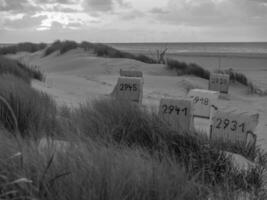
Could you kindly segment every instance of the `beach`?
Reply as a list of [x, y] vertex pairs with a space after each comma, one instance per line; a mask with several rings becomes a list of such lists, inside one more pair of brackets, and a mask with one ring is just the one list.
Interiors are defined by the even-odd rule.
[[[11, 57], [18, 59], [30, 65], [39, 67], [46, 75], [46, 82], [33, 81], [33, 87], [49, 94], [53, 96], [59, 105], [66, 105], [72, 107], [76, 107], [85, 102], [104, 97], [109, 96], [116, 84], [119, 74], [119, 69], [139, 70], [143, 72], [144, 76], [144, 87], [143, 104], [155, 111], [158, 109], [160, 99], [164, 97], [171, 98], [184, 98], [188, 92], [188, 88], [193, 88], [208, 89], [208, 80], [192, 76], [178, 76], [172, 71], [167, 70], [166, 66], [162, 64], [147, 64], [136, 60], [120, 58], [107, 58], [99, 57], [79, 49], [74, 49], [62, 55], [54, 53], [46, 57], [42, 57], [42, 52], [37, 52], [33, 54], [27, 53], [21, 53]], [[257, 143], [262, 145], [265, 150], [267, 150], [267, 135], [266, 131], [267, 125], [267, 96], [260, 96], [253, 94], [248, 94], [246, 87], [236, 83], [230, 84], [229, 97], [225, 99], [219, 99], [218, 104], [219, 109], [238, 112], [242, 113], [245, 112], [253, 114], [259, 113], [260, 117], [256, 132], [258, 139]], [[250, 79], [261, 87], [267, 90], [267, 57], [256, 57], [235, 56], [233, 55], [221, 57], [221, 69], [228, 69], [228, 66], [247, 75]], [[198, 54], [192, 52], [185, 55], [173, 55], [170, 57], [186, 62], [194, 62], [211, 71], [215, 70], [218, 65], [218, 55], [209, 55]]]

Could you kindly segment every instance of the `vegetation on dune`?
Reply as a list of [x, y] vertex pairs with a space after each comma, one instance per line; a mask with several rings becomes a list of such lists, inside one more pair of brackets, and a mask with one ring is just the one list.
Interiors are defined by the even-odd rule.
[[18, 52], [31, 52], [31, 53], [44, 49], [46, 46], [46, 44], [44, 43], [35, 44], [37, 43], [24, 42], [26, 43], [19, 43], [14, 45], [10, 45], [5, 47], [0, 48], [0, 55], [13, 54], [17, 53]]
[[210, 73], [208, 70], [206, 70], [200, 66], [194, 63], [189, 63], [191, 64], [186, 63], [171, 59], [167, 59], [167, 68], [171, 70], [175, 70], [178, 76], [179, 75], [193, 75], [201, 78], [208, 79], [209, 79]]
[[73, 49], [80, 48], [84, 49], [86, 51], [91, 51], [97, 55], [97, 56], [113, 58], [126, 58], [138, 60], [142, 62], [149, 63], [156, 63], [156, 61], [144, 55], [134, 55], [126, 52], [120, 51], [107, 45], [102, 44], [98, 43], [94, 43], [86, 42], [86, 41], [79, 43], [74, 42], [76, 41], [67, 41], [69, 40], [63, 41], [58, 40], [53, 43], [47, 48], [46, 49], [43, 56], [47, 56], [56, 51], [59, 51], [60, 54], [63, 54]]

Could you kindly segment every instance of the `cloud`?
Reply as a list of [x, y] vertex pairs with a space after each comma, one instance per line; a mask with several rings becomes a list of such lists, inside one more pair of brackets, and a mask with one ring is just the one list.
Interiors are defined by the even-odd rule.
[[168, 11], [161, 8], [156, 8], [158, 7], [152, 9], [151, 8], [150, 13], [155, 14], [167, 14], [168, 12]]
[[35, 0], [35, 3], [44, 4], [57, 4], [55, 3], [60, 4], [75, 4], [79, 3], [79, 0]]
[[27, 12], [34, 11], [38, 8], [37, 7], [32, 5], [28, 0], [1, 0], [0, 3], [0, 11], [7, 11], [15, 13], [23, 13]]
[[121, 14], [120, 18], [124, 20], [132, 20], [137, 18], [141, 18], [145, 17], [145, 13], [142, 12], [137, 10], [131, 10], [133, 11], [129, 11]]
[[2, 25], [6, 28], [11, 29], [30, 29], [38, 27], [45, 18], [46, 20], [46, 16], [42, 16], [34, 17], [30, 15], [25, 15], [20, 19], [12, 19], [14, 20], [8, 19], [4, 20], [4, 24]]
[[83, 4], [82, 4], [85, 10], [85, 11], [89, 11], [90, 14], [96, 15], [100, 13], [104, 13], [113, 11], [116, 5], [118, 5], [122, 7], [129, 7], [129, 4], [124, 2], [123, 0], [83, 0]]
[[250, 25], [250, 26], [262, 24], [266, 24], [267, 11], [267, 7], [262, 5], [267, 2], [263, 0], [203, 0], [199, 1], [189, 0], [169, 0], [167, 7], [163, 9], [167, 12], [159, 12], [162, 10], [154, 9], [152, 13], [156, 14], [156, 19], [164, 22], [178, 25], [195, 26], [201, 26], [199, 27], [208, 26], [215, 26], [213, 27], [222, 26], [233, 26], [240, 25], [238, 26]]
[[50, 30], [59, 30], [63, 29], [63, 24], [61, 24], [61, 23], [57, 21], [53, 21], [51, 24]]

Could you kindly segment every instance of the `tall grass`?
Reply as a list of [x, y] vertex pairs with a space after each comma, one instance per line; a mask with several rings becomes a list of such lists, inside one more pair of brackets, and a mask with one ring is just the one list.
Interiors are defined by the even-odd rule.
[[[18, 127], [20, 134], [24, 137], [37, 133], [41, 135], [52, 134], [54, 133], [56, 125], [56, 105], [54, 101], [46, 94], [37, 91], [30, 87], [24, 80], [9, 74], [0, 75], [0, 94], [10, 105], [14, 112], [17, 119]], [[37, 135], [34, 136], [38, 137]]]
[[44, 80], [44, 76], [38, 68], [31, 68], [21, 63], [11, 59], [5, 58], [7, 57], [0, 56], [0, 74], [10, 74], [14, 75], [19, 78], [23, 79], [25, 82], [30, 83], [33, 78], [41, 81]]
[[[178, 161], [185, 169], [187, 174], [191, 177], [195, 177], [196, 182], [206, 185], [214, 185], [218, 186], [230, 184], [233, 190], [237, 189], [246, 191], [250, 191], [258, 190], [262, 185], [262, 171], [238, 172], [235, 171], [229, 159], [221, 152], [222, 148], [208, 143], [208, 141], [191, 134], [185, 135], [180, 134], [171, 130], [167, 125], [160, 121], [156, 114], [152, 114], [140, 108], [136, 105], [125, 102], [120, 102], [112, 100], [99, 100], [90, 104], [82, 105], [79, 110], [74, 111], [72, 119], [70, 118], [78, 129], [88, 137], [95, 141], [104, 141], [108, 143], [123, 145], [131, 147], [140, 147], [147, 150], [152, 156], [155, 155], [160, 159], [166, 154]], [[247, 154], [243, 152], [243, 155], [249, 158], [252, 154]], [[253, 175], [254, 179], [251, 179], [252, 175], [258, 173], [258, 177]], [[254, 158], [257, 156], [253, 154]]]
[[[207, 192], [207, 189], [188, 177], [183, 169], [176, 160], [172, 160], [166, 155], [161, 160], [152, 157], [145, 151], [139, 148], [118, 147], [113, 145], [105, 146], [95, 143], [87, 139], [82, 141], [77, 142], [79, 148], [69, 148], [67, 154], [59, 151], [55, 154], [53, 148], [47, 148], [46, 153], [38, 150], [37, 144], [32, 142], [21, 141], [19, 146], [12, 138], [7, 137], [3, 134], [0, 134], [1, 142], [1, 159], [5, 161], [0, 163], [0, 168], [2, 173], [4, 173], [8, 182], [24, 177], [33, 182], [31, 183], [23, 183], [19, 185], [11, 185], [12, 190], [18, 192], [16, 195], [26, 196], [37, 199], [61, 200], [72, 199], [77, 199], [81, 200], [86, 199], [98, 200], [103, 199], [115, 200], [126, 199], [142, 200], [157, 199], [161, 200], [170, 199], [203, 199]], [[21, 156], [10, 158], [17, 152], [21, 152]]]

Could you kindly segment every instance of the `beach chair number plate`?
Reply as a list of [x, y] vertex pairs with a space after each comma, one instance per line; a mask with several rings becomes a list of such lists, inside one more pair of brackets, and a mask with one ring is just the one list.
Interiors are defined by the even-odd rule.
[[200, 96], [195, 96], [193, 99], [193, 103], [195, 104], [200, 103], [198, 104], [207, 105], [205, 106], [209, 105], [209, 99], [208, 98], [198, 97]]
[[224, 78], [214, 77], [212, 78], [211, 79], [211, 83], [214, 84], [218, 84], [222, 85], [227, 84], [227, 80]]
[[166, 122], [175, 130], [180, 133], [185, 132], [183, 131], [189, 132], [191, 128], [192, 118], [192, 100], [180, 99], [171, 99], [163, 98], [165, 99], [161, 99], [160, 103], [159, 112], [159, 116], [162, 120]]
[[120, 84], [120, 91], [137, 91], [138, 89], [137, 85], [135, 84], [131, 84], [124, 83]]
[[186, 107], [182, 108], [172, 105], [170, 105], [164, 104], [163, 106], [162, 104], [162, 109], [164, 114], [172, 114], [173, 112], [177, 114], [175, 115], [181, 115], [179, 114], [186, 116], [187, 116], [187, 109]]
[[216, 118], [217, 122], [215, 128], [218, 129], [224, 129], [224, 130], [228, 128], [228, 132], [229, 130], [233, 131], [237, 131], [240, 127], [241, 132], [244, 133], [245, 131], [245, 124], [244, 122], [239, 124], [237, 124], [239, 123], [235, 120], [230, 121], [229, 119]]
[[228, 141], [235, 143], [237, 142], [246, 143], [247, 141], [248, 134], [253, 134], [254, 131], [258, 123], [258, 118], [256, 117], [257, 115], [246, 116], [242, 115], [227, 113], [222, 112], [218, 112], [213, 116], [212, 121], [212, 128], [211, 139], [219, 140]]
[[142, 84], [143, 79], [142, 78], [128, 77], [119, 77], [117, 83], [112, 92], [111, 95], [112, 96], [118, 99], [128, 100], [142, 104], [143, 88], [143, 82]]
[[219, 74], [213, 73], [215, 74], [211, 74], [209, 84], [209, 90], [219, 91], [221, 93], [228, 93], [229, 87], [229, 75], [225, 74]]

